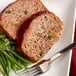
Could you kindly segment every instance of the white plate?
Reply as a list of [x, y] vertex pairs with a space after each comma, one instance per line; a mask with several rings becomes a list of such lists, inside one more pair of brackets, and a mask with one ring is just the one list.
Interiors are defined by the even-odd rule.
[[[61, 49], [63, 48], [72, 42], [73, 42], [74, 33], [75, 23], [75, 3], [74, 5], [75, 1], [76, 0], [43, 0], [43, 2], [49, 10], [53, 12], [58, 16], [59, 16], [64, 23], [65, 30], [61, 38], [53, 47], [49, 52], [44, 58], [49, 58], [50, 57]], [[60, 58], [53, 63], [52, 63], [49, 71], [42, 75], [40, 76], [69, 76], [69, 71], [71, 59], [71, 56], [72, 52], [69, 52], [65, 54]], [[0, 11], [1, 11], [10, 3], [14, 1], [15, 0], [0, 0]], [[10, 73], [10, 76], [14, 76], [13, 72], [11, 75]], [[2, 76], [1, 73], [0, 76]]]

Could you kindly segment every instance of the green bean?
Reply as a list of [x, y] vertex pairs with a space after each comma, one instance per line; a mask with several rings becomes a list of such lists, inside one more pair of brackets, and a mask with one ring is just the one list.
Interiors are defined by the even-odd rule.
[[26, 63], [30, 64], [32, 63], [22, 57], [18, 55], [18, 54], [13, 51], [10, 52], [13, 54], [21, 60]]
[[5, 35], [0, 35], [0, 38], [5, 38]]
[[8, 54], [17, 61], [19, 60], [9, 51]]
[[[9, 76], [9, 74], [12, 68], [14, 70], [15, 73], [17, 70], [21, 70], [23, 67], [24, 66], [26, 69], [28, 65], [32, 63], [23, 57], [17, 52], [17, 50], [16, 50], [16, 41], [11, 39], [2, 33], [2, 32], [0, 32], [0, 64], [2, 68], [1, 71], [4, 73], [4, 76]], [[3, 68], [3, 71], [2, 71]], [[22, 65], [24, 65], [22, 66]], [[21, 64], [22, 63], [22, 64]]]
[[[20, 68], [19, 63], [18, 65], [14, 65], [16, 66], [12, 68], [16, 71], [15, 69], [22, 70], [20, 69], [22, 69], [22, 65]], [[8, 53], [11, 57], [12, 58], [17, 60], [18, 62], [18, 59], [14, 56], [13, 55], [10, 51]], [[11, 61], [11, 63], [12, 63], [12, 62]], [[15, 68], [15, 67], [16, 67], [17, 68]]]
[[23, 68], [21, 68], [16, 65], [15, 66], [17, 70], [21, 70]]
[[23, 62], [24, 67], [27, 68], [28, 68], [28, 66], [29, 64]]
[[10, 58], [12, 57], [4, 51], [0, 51], [5, 55], [6, 55], [6, 56], [9, 60], [13, 62], [21, 68], [22, 68], [14, 58]]
[[[19, 61], [21, 60], [17, 59], [17, 57], [16, 57], [10, 52], [7, 53], [10, 55], [10, 56], [18, 61]], [[22, 68], [16, 65], [15, 65], [17, 70], [21, 70]]]
[[5, 65], [6, 67], [6, 60], [3, 54], [1, 54], [1, 58], [2, 58]]
[[17, 68], [16, 70], [15, 64], [12, 64], [12, 68], [16, 74]]
[[12, 69], [14, 70], [15, 74], [17, 70], [21, 70], [23, 68], [21, 68], [17, 65], [13, 63], [12, 64]]
[[9, 76], [9, 74], [8, 73], [5, 65], [2, 58], [0, 56], [0, 62], [2, 66], [5, 73], [4, 74], [5, 76]]
[[[5, 70], [9, 75], [9, 72], [7, 70], [7, 65], [6, 60], [3, 54], [1, 54], [1, 56], [2, 62], [5, 64], [3, 64], [5, 68]], [[5, 75], [6, 75], [6, 74], [5, 73]]]
[[11, 69], [11, 63], [9, 59], [7, 57], [7, 65], [8, 73], [10, 73]]
[[4, 71], [2, 66], [0, 66], [0, 70], [3, 75], [4, 73]]

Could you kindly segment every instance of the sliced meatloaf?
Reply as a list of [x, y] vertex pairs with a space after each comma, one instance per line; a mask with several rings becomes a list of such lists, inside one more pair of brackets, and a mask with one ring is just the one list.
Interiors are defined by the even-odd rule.
[[23, 23], [19, 30], [17, 38], [17, 47], [19, 52], [30, 60], [30, 61], [35, 62], [39, 60], [44, 56], [45, 56], [45, 55], [52, 47], [60, 38], [63, 32], [64, 28], [63, 22], [53, 13], [48, 11], [44, 11], [44, 12], [41, 13], [43, 14], [37, 13], [37, 15], [35, 15], [33, 19], [29, 18]]
[[45, 6], [42, 4], [41, 0], [17, 0], [17, 1], [9, 5], [3, 10], [1, 15], [0, 18], [0, 29], [1, 27], [3, 31], [9, 36], [13, 39], [16, 39], [17, 38], [16, 34], [17, 36], [17, 32], [20, 27], [21, 24], [29, 17], [33, 14], [39, 12], [37, 11], [42, 11], [46, 10]]

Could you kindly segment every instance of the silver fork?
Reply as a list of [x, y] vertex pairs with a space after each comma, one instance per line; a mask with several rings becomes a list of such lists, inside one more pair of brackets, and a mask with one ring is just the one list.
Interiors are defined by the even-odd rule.
[[76, 46], [76, 42], [73, 43], [69, 45], [63, 49], [61, 50], [57, 53], [47, 60], [43, 60], [31, 67], [27, 69], [22, 70], [18, 72], [17, 73], [18, 76], [36, 76], [42, 74], [46, 72], [50, 69], [50, 64], [57, 59], [63, 55], [63, 53], [68, 51]]

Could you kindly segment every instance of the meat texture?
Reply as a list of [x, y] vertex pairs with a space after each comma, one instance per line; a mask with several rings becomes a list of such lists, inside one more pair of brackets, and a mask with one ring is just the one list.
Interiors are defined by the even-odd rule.
[[45, 55], [52, 47], [60, 38], [64, 30], [64, 26], [62, 21], [53, 13], [48, 11], [44, 11], [42, 12], [38, 12], [37, 14], [33, 15], [34, 18], [31, 18], [32, 16], [26, 20], [21, 26], [18, 33], [17, 40], [17, 47], [19, 52], [30, 60], [30, 61], [35, 62], [39, 60], [43, 57], [45, 56]]
[[48, 10], [46, 8], [41, 1], [42, 0], [18, 0], [13, 3], [7, 6], [2, 12], [0, 16], [0, 25], [1, 31], [2, 31], [6, 34], [13, 39], [16, 39], [17, 38], [17, 34], [18, 30], [19, 29], [21, 24], [29, 17], [33, 14], [38, 12], [41, 11]]

